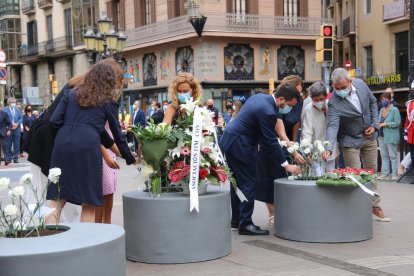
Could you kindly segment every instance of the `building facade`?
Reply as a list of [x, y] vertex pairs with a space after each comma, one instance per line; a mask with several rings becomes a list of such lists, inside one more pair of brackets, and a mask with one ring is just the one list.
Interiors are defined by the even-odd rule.
[[327, 6], [329, 17], [334, 19], [337, 32], [335, 55], [336, 66], [345, 67], [346, 62], [351, 63], [351, 68], [355, 70], [355, 76], [362, 78], [375, 94], [381, 94], [388, 87], [392, 87], [396, 92], [395, 97], [401, 106], [406, 102], [408, 92], [409, 32], [409, 0], [328, 0]]
[[119, 27], [125, 27], [128, 37], [124, 53], [127, 69], [134, 77], [134, 82], [125, 90], [126, 102], [131, 103], [135, 100], [141, 100], [144, 110], [150, 99], [167, 100], [167, 87], [176, 75], [183, 72], [190, 72], [201, 82], [204, 92], [204, 99], [213, 98], [218, 108], [222, 108], [226, 99], [245, 101], [251, 95], [260, 92], [268, 92], [270, 77], [277, 82], [287, 75], [294, 74], [298, 75], [308, 83], [321, 79], [321, 66], [315, 62], [315, 41], [319, 36], [320, 25], [322, 25], [320, 0], [264, 0], [260, 1], [238, 0], [227, 1], [223, 0], [212, 1], [200, 0], [200, 11], [207, 19], [200, 39], [189, 22], [184, 5], [186, 1], [178, 0], [125, 0], [124, 4], [117, 1], [107, 2], [108, 16], [115, 18], [117, 14], [126, 14], [118, 18]]

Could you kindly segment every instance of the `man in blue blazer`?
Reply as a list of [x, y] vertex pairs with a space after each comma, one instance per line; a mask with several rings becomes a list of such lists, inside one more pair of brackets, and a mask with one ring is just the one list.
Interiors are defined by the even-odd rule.
[[[16, 99], [12, 97], [7, 99], [8, 106], [3, 109], [8, 115], [11, 122], [12, 123], [10, 135], [5, 139], [5, 149], [6, 153], [5, 158], [5, 164], [8, 165], [11, 161], [13, 157], [14, 163], [18, 163], [18, 159], [20, 147], [20, 142], [21, 132], [20, 125], [22, 124], [23, 118], [22, 113], [20, 109], [16, 108]], [[11, 153], [13, 148], [13, 154]]]
[[[9, 136], [11, 132], [10, 133], [11, 126], [11, 122], [7, 113], [4, 111], [0, 109], [0, 155], [3, 160], [4, 159], [6, 150], [5, 149], [5, 139]], [[1, 160], [0, 163], [1, 165]]]
[[[134, 126], [140, 127], [138, 126], [144, 127], [148, 124], [147, 123], [144, 111], [140, 108], [140, 101], [135, 101], [134, 104], [134, 113], [132, 118], [132, 122]], [[135, 152], [138, 153], [138, 143], [134, 136], [135, 148]]]
[[241, 202], [232, 187], [231, 192], [232, 218], [232, 228], [238, 228], [241, 235], [266, 235], [270, 233], [253, 224], [252, 217], [254, 207], [256, 180], [256, 165], [257, 161], [259, 140], [263, 143], [261, 150], [266, 151], [289, 172], [296, 174], [301, 170], [295, 165], [289, 165], [278, 142], [277, 135], [275, 129], [279, 109], [296, 105], [300, 96], [296, 88], [291, 85], [283, 85], [273, 95], [257, 94], [248, 99], [238, 114], [227, 127], [219, 143], [220, 147], [225, 154], [226, 159], [230, 168], [233, 172], [237, 182], [238, 187], [246, 197], [248, 201]]

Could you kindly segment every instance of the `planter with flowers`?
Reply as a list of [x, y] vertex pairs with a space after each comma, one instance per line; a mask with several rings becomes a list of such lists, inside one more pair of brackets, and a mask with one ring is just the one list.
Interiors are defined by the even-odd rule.
[[[45, 218], [55, 210], [44, 206], [46, 189], [37, 188], [32, 182], [32, 174], [24, 174], [20, 180], [20, 185], [12, 187], [8, 178], [0, 178], [0, 190], [8, 192], [9, 198], [0, 203], [0, 260], [1, 274], [10, 276], [25, 275], [59, 275], [63, 276], [80, 275], [125, 275], [124, 232], [122, 228], [112, 225], [84, 223], [74, 223], [63, 225], [45, 225]], [[50, 169], [49, 177], [50, 185], [59, 185], [60, 168]], [[27, 202], [26, 197], [27, 193], [34, 193], [35, 202]]]

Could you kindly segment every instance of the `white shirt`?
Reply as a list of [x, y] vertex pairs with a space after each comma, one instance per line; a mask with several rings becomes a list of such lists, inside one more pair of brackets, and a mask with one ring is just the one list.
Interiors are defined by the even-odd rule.
[[351, 86], [351, 91], [346, 97], [347, 100], [352, 103], [355, 108], [361, 113], [362, 113], [361, 103], [360, 102], [359, 97], [358, 97], [356, 88], [353, 86]]

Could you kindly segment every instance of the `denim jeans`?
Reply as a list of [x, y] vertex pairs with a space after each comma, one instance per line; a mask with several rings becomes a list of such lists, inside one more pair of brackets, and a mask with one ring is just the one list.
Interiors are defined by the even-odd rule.
[[391, 164], [392, 171], [392, 175], [397, 177], [398, 173], [398, 159], [397, 148], [397, 144], [385, 144], [384, 142], [384, 138], [382, 137], [378, 137], [378, 141], [379, 143], [381, 156], [382, 164], [382, 170], [381, 168], [382, 175], [390, 175], [391, 171], [390, 170], [390, 166]]

